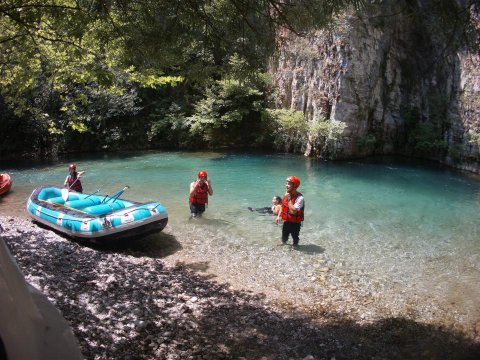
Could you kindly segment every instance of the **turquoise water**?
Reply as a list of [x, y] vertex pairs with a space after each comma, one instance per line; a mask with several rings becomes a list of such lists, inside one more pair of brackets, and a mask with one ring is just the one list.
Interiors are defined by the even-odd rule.
[[[77, 169], [87, 171], [82, 181], [86, 194], [100, 189], [100, 194], [113, 194], [127, 185], [131, 187], [124, 193], [123, 198], [141, 201], [152, 200], [160, 202], [168, 208], [170, 226], [179, 241], [188, 241], [193, 226], [200, 226], [233, 252], [240, 245], [247, 245], [254, 248], [279, 243], [280, 228], [273, 223], [273, 217], [250, 212], [247, 208], [269, 206], [273, 195], [283, 195], [286, 177], [293, 174], [301, 178], [300, 189], [306, 200], [305, 221], [301, 231], [301, 245], [321, 250], [337, 267], [367, 275], [368, 281], [379, 284], [377, 290], [388, 289], [396, 283], [396, 290], [409, 291], [412, 296], [437, 296], [447, 302], [461, 292], [470, 315], [479, 316], [475, 303], [480, 296], [480, 179], [476, 176], [416, 163], [388, 160], [365, 160], [329, 163], [288, 155], [201, 153], [170, 152], [129, 155], [108, 155], [77, 160]], [[61, 186], [67, 174], [68, 161], [54, 164], [4, 168], [12, 177], [14, 183], [11, 193], [0, 199], [0, 213], [26, 216], [25, 205], [27, 197], [36, 186], [48, 184]], [[188, 194], [189, 185], [200, 168], [207, 170], [212, 182], [214, 193], [203, 219], [189, 221]], [[312, 258], [305, 257], [306, 267], [314, 264]]]
[[[404, 163], [358, 161], [337, 163], [326, 163], [289, 155], [253, 155], [206, 153], [157, 153], [125, 156], [107, 156], [103, 158], [78, 161], [78, 169], [87, 170], [83, 180], [84, 192], [89, 193], [100, 189], [101, 194], [112, 194], [129, 185], [123, 197], [138, 200], [157, 200], [166, 205], [171, 215], [171, 223], [182, 223], [188, 219], [188, 186], [199, 169], [207, 169], [215, 192], [205, 218], [231, 223], [236, 226], [251, 223], [253, 214], [245, 210], [249, 207], [269, 206], [273, 195], [283, 195], [286, 175], [295, 174], [301, 178], [302, 183], [299, 189], [306, 198], [306, 220], [302, 231], [305, 242], [318, 240], [311, 234], [334, 233], [355, 241], [359, 238], [369, 241], [378, 240], [393, 242], [402, 240], [399, 246], [428, 247], [441, 247], [448, 243], [460, 246], [468, 253], [480, 250], [480, 182], [478, 178], [447, 170]], [[1, 200], [1, 211], [14, 212], [23, 211], [26, 198], [37, 185], [51, 184], [61, 186], [66, 175], [68, 162], [23, 169], [8, 168], [1, 170], [10, 173], [14, 182], [12, 194]], [[243, 230], [251, 241], [263, 241], [262, 230], [254, 226]]]

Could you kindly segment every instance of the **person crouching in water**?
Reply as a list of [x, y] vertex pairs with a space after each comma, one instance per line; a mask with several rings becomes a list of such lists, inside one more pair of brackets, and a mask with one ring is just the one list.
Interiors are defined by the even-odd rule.
[[213, 191], [211, 183], [211, 180], [208, 180], [206, 171], [202, 170], [198, 172], [198, 179], [190, 184], [190, 196], [189, 201], [190, 205], [191, 217], [194, 218], [201, 215], [205, 210], [208, 203], [208, 195], [213, 195]]
[[299, 246], [299, 236], [301, 224], [304, 219], [304, 196], [296, 190], [300, 185], [300, 179], [295, 176], [291, 176], [286, 179], [286, 192], [282, 200], [282, 207], [280, 212], [276, 218], [275, 223], [279, 223], [281, 219], [283, 220], [282, 235], [282, 244], [286, 244], [290, 233], [292, 236], [294, 249]]
[[69, 174], [66, 178], [64, 182], [64, 186], [69, 188], [67, 189], [81, 193], [83, 192], [82, 184], [81, 183], [80, 178], [85, 172], [86, 171], [81, 171], [77, 173], [75, 164], [70, 164], [69, 167]]
[[272, 206], [271, 208], [272, 214], [277, 215], [280, 213], [281, 209], [281, 204], [282, 198], [279, 196], [275, 196], [272, 200]]
[[278, 215], [281, 210], [281, 204], [282, 198], [279, 196], [275, 196], [272, 200], [272, 206], [270, 207], [256, 208], [248, 207], [249, 210], [253, 212], [254, 211], [258, 212], [262, 214], [269, 214]]

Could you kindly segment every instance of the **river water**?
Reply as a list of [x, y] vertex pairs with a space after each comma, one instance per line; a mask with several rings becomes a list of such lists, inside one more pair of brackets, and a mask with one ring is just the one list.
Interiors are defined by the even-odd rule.
[[[159, 245], [168, 250], [158, 250], [166, 260], [181, 260], [187, 258], [201, 270], [207, 269], [221, 280], [239, 284], [256, 291], [263, 290], [274, 298], [288, 297], [309, 298], [311, 303], [327, 296], [326, 289], [335, 290], [337, 294], [330, 302], [343, 301], [359, 292], [365, 304], [375, 302], [378, 307], [388, 308], [391, 315], [418, 313], [425, 320], [449, 312], [450, 322], [459, 322], [468, 327], [480, 321], [478, 302], [480, 298], [480, 177], [425, 164], [389, 159], [365, 160], [331, 163], [282, 154], [252, 154], [161, 152], [86, 156], [76, 160], [78, 170], [87, 170], [82, 182], [86, 194], [100, 189], [100, 194], [113, 194], [127, 185], [131, 186], [121, 197], [138, 201], [155, 200], [165, 205], [169, 213], [168, 237], [160, 238]], [[290, 251], [278, 246], [281, 228], [273, 223], [273, 217], [249, 211], [247, 207], [270, 206], [272, 196], [284, 194], [285, 177], [296, 174], [301, 180], [300, 190], [306, 199], [305, 221], [301, 231], [300, 251]], [[35, 187], [48, 184], [61, 186], [68, 172], [68, 161], [54, 163], [6, 165], [1, 171], [9, 173], [14, 181], [12, 191], [0, 199], [0, 214], [26, 217], [26, 199]], [[214, 193], [203, 219], [189, 220], [188, 189], [200, 169], [205, 169], [211, 179]], [[365, 305], [363, 317], [371, 313]]]

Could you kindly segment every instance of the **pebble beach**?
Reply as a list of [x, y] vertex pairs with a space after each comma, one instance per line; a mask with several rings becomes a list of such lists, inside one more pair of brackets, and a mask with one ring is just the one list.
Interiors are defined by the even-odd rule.
[[[233, 254], [220, 244], [209, 241], [208, 234], [192, 226], [192, 234], [183, 239], [177, 237], [174, 229], [168, 226], [161, 234], [109, 247], [87, 245], [67, 239], [24, 218], [15, 216], [0, 216], [3, 231], [0, 235], [6, 243], [28, 282], [47, 296], [70, 324], [85, 359], [362, 359], [476, 359], [480, 353], [480, 324], [455, 315], [454, 306], [446, 308], [426, 302], [414, 304], [402, 300], [402, 294], [378, 294], [378, 287], [361, 284], [362, 276], [354, 271], [344, 271], [319, 249], [305, 246], [297, 251], [285, 246], [270, 245], [240, 248]], [[302, 265], [304, 257], [313, 253], [320, 259], [314, 268], [306, 268]]]

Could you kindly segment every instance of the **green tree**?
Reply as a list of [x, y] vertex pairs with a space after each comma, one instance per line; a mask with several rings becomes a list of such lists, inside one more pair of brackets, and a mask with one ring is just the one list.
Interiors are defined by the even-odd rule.
[[305, 143], [306, 143], [308, 135], [308, 126], [304, 116], [303, 112], [291, 109], [267, 109], [264, 113], [265, 118], [269, 119], [269, 121], [274, 138], [274, 144], [275, 148], [284, 150], [285, 151], [302, 151]]
[[[158, 118], [143, 116], [134, 120], [149, 104], [141, 101], [142, 88], [150, 88], [162, 95], [162, 89], [182, 84], [182, 90], [175, 95], [185, 97], [180, 101], [173, 99], [169, 103], [183, 103], [179, 113], [188, 115], [204, 106], [197, 103], [208, 87], [216, 91], [216, 103], [221, 109], [218, 120], [232, 129], [243, 121], [255, 121], [262, 101], [251, 81], [259, 71], [263, 72], [275, 46], [275, 31], [281, 26], [301, 34], [314, 26], [325, 26], [336, 13], [347, 6], [361, 6], [366, 2], [361, 0], [299, 0], [295, 1], [273, 0], [200, 0], [178, 1], [156, 0], [5, 0], [0, 2], [0, 94], [6, 107], [12, 111], [10, 118], [39, 122], [41, 131], [59, 135], [54, 139], [65, 142], [82, 132], [96, 134], [109, 143], [126, 139], [117, 121], [129, 126], [141, 120], [147, 122], [138, 127], [150, 132], [150, 141], [162, 132], [153, 125], [158, 124]], [[166, 123], [173, 124], [171, 116]], [[203, 123], [193, 120], [192, 125]], [[246, 116], [253, 111], [254, 117]]]
[[332, 121], [322, 118], [316, 118], [308, 124], [308, 135], [309, 143], [312, 148], [312, 153], [320, 157], [327, 158], [333, 154], [335, 150], [335, 144], [341, 139], [344, 130], [346, 126], [345, 123], [337, 121]]
[[205, 145], [210, 147], [237, 146], [257, 147], [265, 145], [268, 141], [264, 134], [268, 134], [262, 113], [266, 107], [265, 78], [259, 73], [258, 79], [249, 79], [237, 80], [234, 76], [217, 82], [207, 89], [205, 96], [195, 106], [193, 115], [187, 118], [192, 141], [191, 145], [197, 147]]

